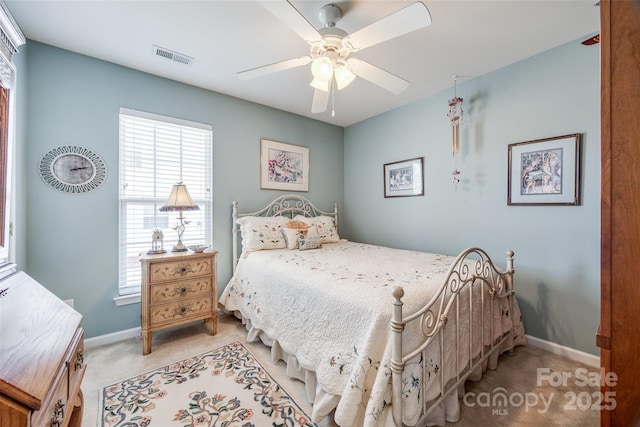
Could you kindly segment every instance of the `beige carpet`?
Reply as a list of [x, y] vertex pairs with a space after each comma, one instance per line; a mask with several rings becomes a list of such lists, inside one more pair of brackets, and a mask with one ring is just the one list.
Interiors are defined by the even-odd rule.
[[[488, 426], [567, 426], [594, 427], [599, 426], [599, 411], [587, 408], [587, 403], [595, 403], [591, 393], [598, 393], [598, 388], [591, 386], [582, 386], [582, 373], [589, 374], [597, 373], [597, 369], [578, 364], [533, 347], [518, 347], [513, 355], [501, 355], [498, 370], [486, 372], [481, 382], [476, 383], [468, 382], [465, 395], [461, 401], [461, 420], [457, 423], [447, 423], [447, 427]], [[246, 331], [241, 322], [231, 316], [221, 315], [216, 336], [209, 336], [204, 325], [200, 324], [154, 333], [152, 353], [142, 356], [141, 338], [133, 338], [110, 345], [86, 350], [87, 369], [82, 387], [85, 401], [82, 427], [98, 426], [99, 390], [105, 386], [132, 376], [237, 340], [243, 342], [269, 372], [292, 397], [304, 411], [311, 413], [311, 406], [307, 401], [302, 383], [288, 378], [284, 375], [285, 366], [283, 362], [275, 364], [271, 361], [269, 348], [259, 343], [246, 343]], [[538, 381], [538, 368], [548, 369], [548, 376], [553, 380], [571, 374], [563, 386], [551, 386], [547, 380]], [[319, 424], [324, 427], [335, 426], [329, 419]], [[506, 405], [500, 406], [500, 394], [506, 396]]]

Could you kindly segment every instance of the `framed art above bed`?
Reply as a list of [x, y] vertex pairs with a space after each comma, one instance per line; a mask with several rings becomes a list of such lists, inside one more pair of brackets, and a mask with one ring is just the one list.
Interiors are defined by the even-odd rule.
[[262, 137], [261, 142], [260, 169], [261, 185], [261, 189], [269, 189], [293, 191], [308, 191], [309, 183], [309, 148], [270, 140]]

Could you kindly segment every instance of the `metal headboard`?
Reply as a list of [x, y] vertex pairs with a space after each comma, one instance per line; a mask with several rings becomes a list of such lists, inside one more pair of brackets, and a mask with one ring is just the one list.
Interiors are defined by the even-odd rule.
[[324, 211], [318, 208], [310, 201], [306, 197], [295, 194], [288, 194], [278, 197], [263, 208], [257, 211], [249, 213], [238, 213], [238, 202], [233, 200], [232, 217], [232, 231], [233, 253], [233, 272], [235, 272], [238, 259], [238, 235], [240, 228], [237, 223], [238, 218], [248, 216], [269, 217], [276, 216], [284, 216], [291, 218], [297, 215], [302, 215], [306, 217], [313, 217], [322, 215], [332, 217], [337, 231], [338, 227], [338, 212], [337, 203], [334, 203], [334, 208], [333, 212]]

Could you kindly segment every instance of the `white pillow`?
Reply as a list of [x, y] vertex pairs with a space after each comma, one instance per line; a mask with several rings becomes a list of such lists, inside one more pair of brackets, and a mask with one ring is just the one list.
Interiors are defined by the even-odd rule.
[[271, 217], [262, 217], [246, 216], [240, 218], [236, 221], [240, 226], [242, 241], [242, 250], [243, 252], [267, 249], [284, 249], [286, 246], [284, 237], [281, 230], [289, 219], [281, 216]]
[[315, 225], [317, 229], [318, 234], [320, 237], [320, 243], [326, 243], [339, 242], [340, 240], [337, 230], [334, 224], [334, 219], [328, 216], [306, 217], [298, 215], [293, 218], [295, 220], [304, 222], [310, 226]]

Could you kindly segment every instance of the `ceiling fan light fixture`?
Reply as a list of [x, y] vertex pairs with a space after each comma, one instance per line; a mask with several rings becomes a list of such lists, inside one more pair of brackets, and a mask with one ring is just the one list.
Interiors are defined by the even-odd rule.
[[343, 64], [339, 64], [335, 67], [334, 74], [338, 90], [340, 90], [346, 87], [353, 82], [356, 77], [356, 75], [351, 71], [347, 65]]
[[320, 57], [313, 60], [311, 68], [312, 73], [315, 79], [328, 82], [333, 76], [333, 62], [330, 58], [326, 57]]
[[314, 78], [310, 84], [310, 86], [314, 88], [322, 91], [327, 92], [329, 91], [329, 84], [330, 80], [320, 80], [316, 78]]

